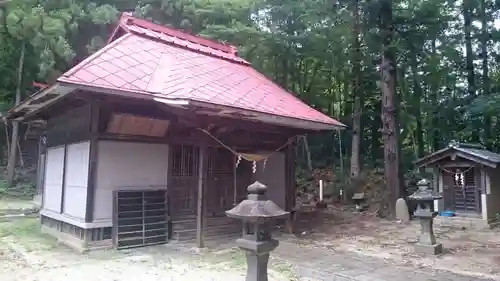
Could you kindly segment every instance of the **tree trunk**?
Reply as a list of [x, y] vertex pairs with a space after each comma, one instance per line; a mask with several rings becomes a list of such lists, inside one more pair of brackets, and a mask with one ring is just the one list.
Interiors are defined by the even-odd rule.
[[354, 39], [353, 40], [351, 64], [352, 62], [352, 73], [353, 79], [352, 94], [354, 101], [352, 129], [351, 161], [350, 172], [351, 178], [356, 178], [359, 176], [361, 168], [361, 154], [360, 156], [362, 133], [361, 124], [361, 120], [363, 101], [363, 94], [360, 89], [361, 71], [361, 60], [360, 39], [359, 0], [352, 0], [352, 11]]
[[306, 154], [307, 162], [308, 171], [311, 172], [312, 172], [313, 169], [312, 164], [311, 154], [307, 139], [307, 136], [302, 136], [302, 140]]
[[[373, 166], [378, 167], [381, 159], [383, 155], [381, 147], [382, 146], [381, 141], [381, 134], [380, 130], [381, 126], [381, 119], [379, 114], [375, 115], [370, 123], [371, 131], [371, 158]], [[375, 101], [374, 112], [381, 112], [381, 101]]]
[[[6, 183], [8, 187], [12, 186], [14, 181], [16, 164], [17, 160], [17, 145], [19, 137], [19, 121], [12, 121], [12, 131], [10, 149], [9, 157], [7, 167], [7, 174]], [[16, 93], [15, 100], [15, 106], [19, 105], [21, 101], [21, 96], [22, 80], [24, 64], [26, 44], [25, 42], [22, 42], [20, 56], [18, 66], [18, 72]]]
[[[420, 82], [418, 78], [418, 62], [415, 56], [412, 60], [413, 89], [414, 94], [413, 101], [414, 99], [413, 106], [413, 114], [416, 120], [415, 138], [416, 146], [416, 154], [417, 158], [423, 157], [425, 152], [424, 145], [424, 141], [422, 121], [421, 98], [422, 100], [422, 90]], [[423, 172], [423, 167], [421, 167], [419, 171]]]
[[[391, 218], [395, 218], [395, 204], [397, 199], [405, 196], [405, 191], [402, 180], [402, 174], [400, 162], [399, 127], [397, 115], [398, 107], [398, 101], [396, 93], [396, 76], [395, 53], [393, 45], [393, 37], [394, 31], [392, 15], [392, 0], [380, 0], [379, 23], [379, 30], [382, 43], [381, 70], [381, 77], [380, 86], [382, 93], [382, 130], [384, 150], [385, 170], [385, 181], [387, 189], [384, 196], [387, 201], [380, 211]], [[385, 206], [389, 208], [384, 210]]]
[[[440, 144], [440, 139], [441, 135], [439, 131], [440, 125], [439, 114], [433, 114], [431, 118], [431, 143], [432, 151], [437, 151], [441, 149]], [[430, 94], [430, 100], [435, 112], [439, 112], [440, 106], [438, 103], [438, 81], [436, 81], [435, 77], [431, 77]], [[436, 47], [436, 39], [433, 39], [431, 47], [431, 54], [433, 58], [437, 55]]]
[[8, 123], [6, 117], [4, 116], [0, 113], [3, 122], [5, 134], [5, 142], [7, 145], [7, 151], [4, 151], [4, 149], [2, 146], [0, 149], [1, 150], [0, 165], [3, 165], [3, 161], [5, 156], [5, 152], [7, 152], [7, 158], [10, 151], [9, 138], [10, 140], [8, 129]]
[[[480, 4], [481, 14], [481, 21], [482, 25], [481, 30], [481, 54], [482, 62], [483, 96], [490, 96], [490, 89], [489, 68], [488, 64], [489, 60], [488, 53], [488, 46], [490, 35], [488, 32], [488, 19], [487, 13], [486, 0], [481, 0]], [[492, 135], [491, 129], [492, 123], [490, 111], [486, 111], [484, 118], [484, 142], [487, 148], [491, 150], [493, 143], [491, 139]]]
[[[468, 91], [469, 99], [472, 100], [476, 95], [476, 89], [474, 69], [474, 60], [472, 46], [472, 26], [473, 0], [463, 0], [463, 6], [464, 28], [466, 55], [466, 69], [467, 75]], [[473, 142], [479, 142], [479, 131], [481, 126], [474, 126], [471, 136]], [[473, 123], [477, 123], [477, 117], [473, 115]]]
[[[353, 100], [351, 94], [350, 87], [350, 83], [347, 81], [351, 81], [350, 73], [345, 71], [342, 75], [342, 79], [340, 85], [343, 104], [343, 119], [346, 120], [347, 126], [351, 126], [353, 125], [348, 123], [350, 123], [353, 111]], [[345, 155], [352, 149], [350, 147], [351, 143], [347, 141], [342, 145], [344, 145], [342, 153]], [[344, 135], [345, 139], [349, 139], [349, 135]]]

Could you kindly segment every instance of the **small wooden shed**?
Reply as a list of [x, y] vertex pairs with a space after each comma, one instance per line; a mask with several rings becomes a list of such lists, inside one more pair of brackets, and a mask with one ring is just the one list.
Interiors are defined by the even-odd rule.
[[473, 219], [479, 219], [484, 225], [490, 225], [496, 221], [500, 213], [500, 154], [489, 151], [480, 145], [451, 142], [447, 147], [424, 157], [416, 161], [416, 165], [420, 167], [424, 167], [434, 168], [434, 185], [435, 191], [442, 194], [444, 198], [435, 201], [435, 210], [440, 212], [443, 211], [451, 211], [458, 217], [465, 217]]

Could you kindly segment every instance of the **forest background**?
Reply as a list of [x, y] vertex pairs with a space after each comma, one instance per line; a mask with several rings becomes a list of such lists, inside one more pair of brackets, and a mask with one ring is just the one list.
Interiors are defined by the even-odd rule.
[[[385, 171], [385, 185], [398, 196], [403, 190], [403, 175], [415, 174], [414, 160], [444, 147], [452, 140], [481, 144], [498, 153], [500, 146], [500, 122], [495, 109], [500, 106], [500, 0], [342, 0], [100, 0], [5, 0], [0, 2], [0, 111], [5, 118], [7, 110], [34, 92], [33, 81], [50, 84], [62, 73], [103, 46], [122, 11], [133, 12], [135, 16], [229, 43], [238, 47], [240, 55], [251, 62], [254, 67], [315, 108], [343, 122], [349, 127], [343, 131], [308, 136], [302, 139], [299, 151], [300, 168], [299, 175], [310, 175], [314, 169], [326, 170], [329, 176], [348, 181], [374, 170]], [[5, 172], [5, 189], [16, 182], [19, 167], [26, 169], [24, 157], [12, 156], [20, 154], [15, 143], [22, 143], [28, 127], [3, 120], [3, 132], [0, 136], [0, 164]]]

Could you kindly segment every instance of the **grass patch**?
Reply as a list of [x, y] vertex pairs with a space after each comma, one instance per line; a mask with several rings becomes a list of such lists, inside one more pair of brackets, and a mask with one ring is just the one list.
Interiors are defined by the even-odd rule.
[[0, 222], [0, 240], [10, 240], [17, 243], [28, 251], [41, 250], [48, 250], [54, 248], [57, 244], [57, 240], [49, 235], [42, 233], [39, 220], [35, 218], [26, 217], [12, 220], [13, 221]]
[[275, 272], [286, 280], [292, 281], [296, 281], [299, 280], [296, 269], [292, 265], [285, 263], [282, 262], [278, 263], [274, 262], [271, 266], [271, 270]]
[[34, 207], [32, 200], [25, 200], [17, 198], [11, 198], [4, 196], [2, 197], [0, 194], [0, 211], [10, 211], [7, 213], [18, 213], [26, 209], [30, 209]]
[[221, 251], [209, 251], [198, 254], [195, 258], [197, 261], [214, 268], [230, 268], [234, 270], [240, 271], [246, 269], [246, 260], [245, 253], [238, 249], [228, 249]]
[[246, 269], [247, 265], [245, 253], [241, 250], [235, 249], [233, 251], [229, 252], [225, 260], [228, 265], [231, 265], [232, 268], [242, 269]]
[[40, 234], [40, 226], [37, 219], [32, 218], [22, 218], [18, 219], [15, 219], [11, 221], [7, 221], [0, 224], [0, 237], [12, 236], [19, 237], [33, 236], [34, 235]]
[[[229, 268], [233, 270], [245, 272], [247, 267], [245, 252], [236, 248], [233, 248], [215, 252], [209, 251], [198, 254], [196, 260], [201, 263], [217, 269], [227, 269]], [[271, 258], [269, 262], [269, 274], [276, 277], [275, 280], [281, 280], [294, 281], [298, 280], [298, 276], [296, 270], [292, 265], [280, 260], [276, 260], [272, 258], [272, 251], [271, 254]]]

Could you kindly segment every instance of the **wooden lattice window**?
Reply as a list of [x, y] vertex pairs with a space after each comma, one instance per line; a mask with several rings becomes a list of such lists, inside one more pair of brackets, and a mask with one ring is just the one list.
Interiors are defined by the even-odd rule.
[[170, 145], [170, 171], [169, 188], [170, 208], [172, 216], [188, 214], [194, 214], [196, 211], [197, 196], [199, 153], [199, 148], [191, 145]]
[[199, 148], [194, 146], [186, 145], [172, 145], [171, 148], [171, 162], [171, 172], [173, 177], [186, 177], [197, 176], [198, 173], [197, 168], [199, 157]]

